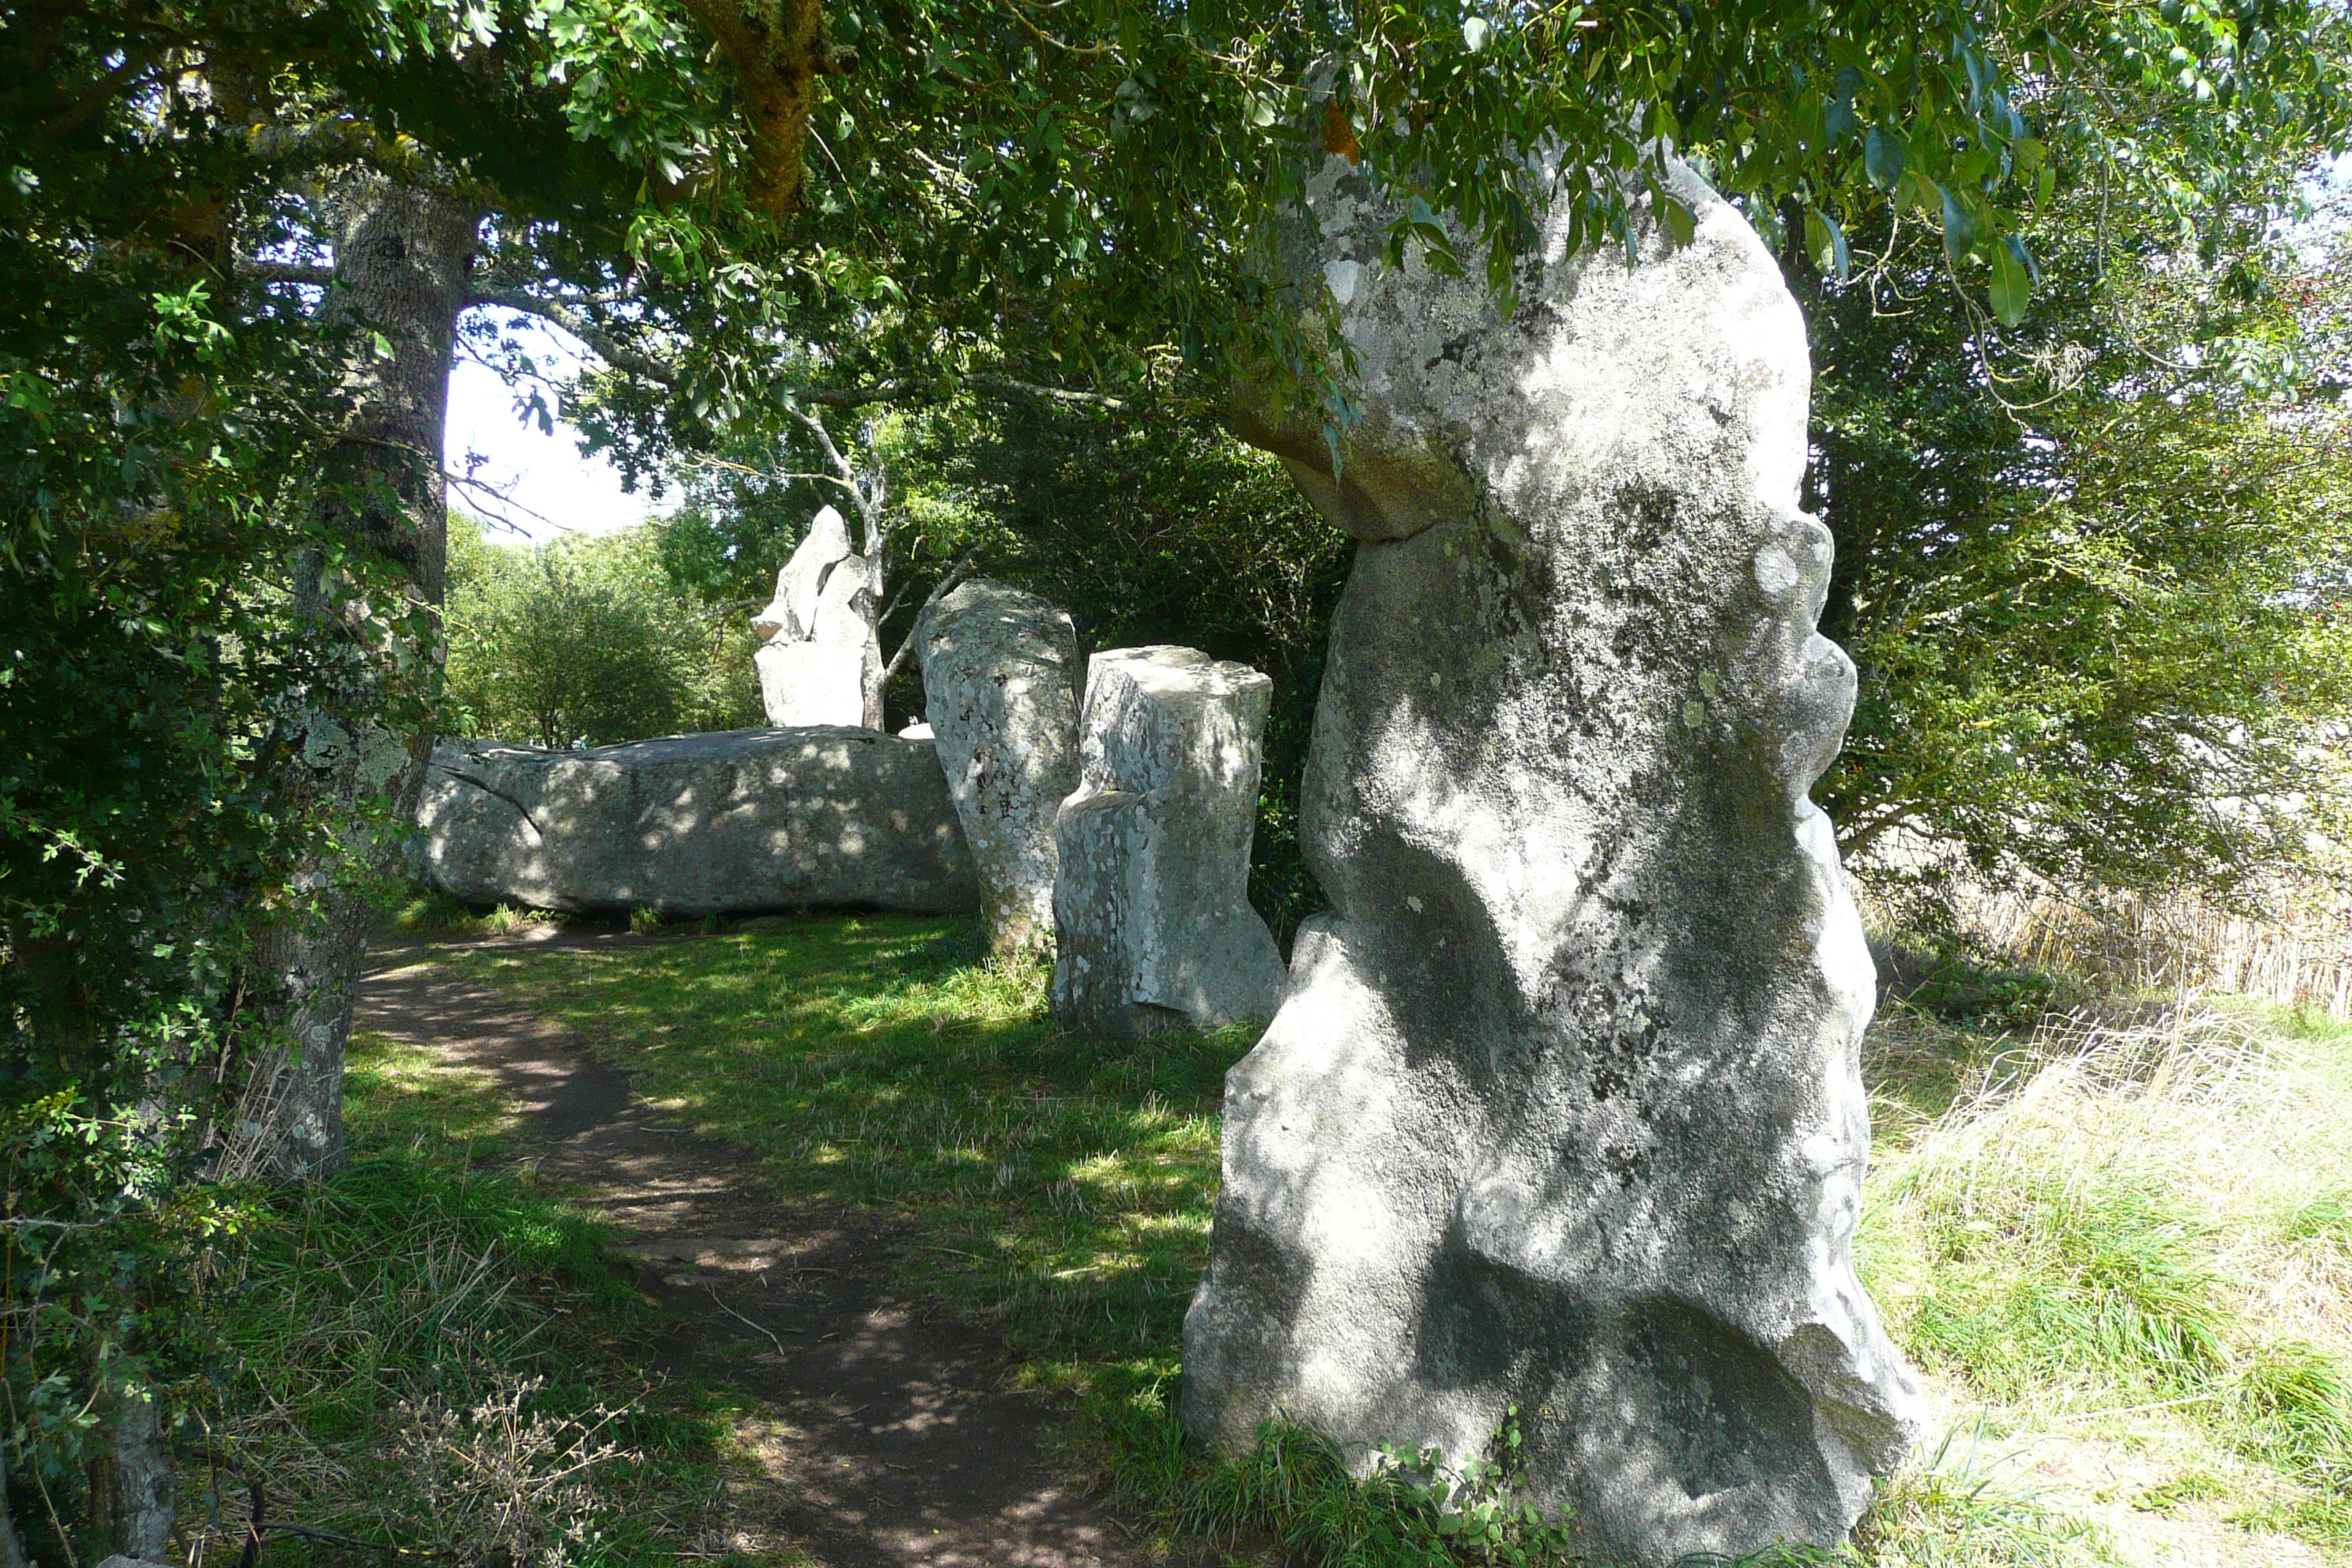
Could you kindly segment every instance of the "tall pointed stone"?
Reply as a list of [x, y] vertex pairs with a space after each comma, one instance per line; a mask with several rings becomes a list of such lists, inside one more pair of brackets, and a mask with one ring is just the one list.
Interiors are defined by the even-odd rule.
[[881, 668], [878, 637], [870, 616], [869, 562], [851, 549], [845, 519], [829, 505], [817, 511], [808, 533], [779, 573], [773, 600], [752, 617], [753, 631], [766, 639], [754, 654], [767, 718], [775, 726], [863, 726], [867, 688]]
[[926, 713], [979, 876], [993, 950], [1001, 953], [1050, 949], [1053, 940], [1055, 812], [1078, 778], [1078, 657], [1076, 628], [1067, 611], [1005, 584], [982, 579], [965, 583], [923, 611], [913, 632], [923, 677]]
[[1183, 1420], [1195, 1437], [1231, 1450], [1276, 1414], [1332, 1433], [1360, 1464], [1383, 1441], [1476, 1456], [1516, 1405], [1533, 1495], [1568, 1507], [1595, 1558], [1647, 1564], [1841, 1537], [1916, 1433], [1921, 1405], [1851, 1261], [1870, 1132], [1857, 1048], [1873, 1005], [1873, 972], [1830, 827], [1807, 792], [1839, 748], [1855, 693], [1851, 662], [1814, 629], [1832, 557], [1827, 531], [1798, 510], [1810, 375], [1803, 323], [1770, 256], [1737, 212], [1683, 168], [1672, 179], [1698, 231], [1680, 250], [1644, 227], [1636, 266], [1619, 250], [1570, 256], [1554, 218], [1506, 321], [1478, 284], [1380, 261], [1387, 213], [1337, 158], [1313, 182], [1286, 265], [1329, 281], [1360, 364], [1361, 408], [1337, 480], [1316, 418], [1244, 396], [1235, 426], [1283, 458], [1314, 502], [1363, 542], [1335, 620], [1304, 793], [1302, 840], [1332, 909], [1299, 932], [1285, 1005], [1258, 1047], [1229, 1074], [1212, 1260], [1187, 1320]]

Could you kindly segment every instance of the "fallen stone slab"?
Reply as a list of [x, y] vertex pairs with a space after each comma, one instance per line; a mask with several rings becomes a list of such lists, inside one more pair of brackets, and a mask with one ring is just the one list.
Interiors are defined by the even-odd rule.
[[964, 584], [925, 609], [913, 632], [924, 682], [926, 714], [976, 868], [993, 949], [1001, 953], [1051, 947], [1055, 866], [1055, 816], [1078, 777], [1078, 648], [1069, 613], [1037, 596], [984, 578]]
[[1360, 1467], [1385, 1443], [1437, 1447], [1455, 1466], [1482, 1456], [1516, 1405], [1529, 1498], [1572, 1510], [1581, 1549], [1597, 1561], [1656, 1565], [1791, 1542], [1834, 1545], [1921, 1430], [1921, 1395], [1855, 1274], [1852, 1251], [1870, 1138], [1857, 1047], [1874, 1004], [1872, 966], [1830, 826], [1807, 792], [1838, 750], [1855, 695], [1853, 665], [1815, 627], [1832, 563], [1828, 532], [1799, 509], [1810, 376], [1804, 324], [1771, 256], [1736, 210], [1680, 166], [1670, 189], [1696, 216], [1696, 238], [1675, 247], [1643, 216], [1636, 265], [1618, 247], [1571, 255], [1553, 212], [1507, 321], [1481, 282], [1382, 261], [1390, 219], [1357, 168], [1335, 158], [1315, 177], [1282, 253], [1293, 275], [1328, 281], [1361, 371], [1337, 479], [1318, 415], [1244, 393], [1236, 427], [1281, 457], [1318, 508], [1362, 540], [1334, 622], [1302, 801], [1302, 847], [1333, 908], [1300, 931], [1286, 1002], [1259, 1046], [1228, 1074], [1211, 1263], [1186, 1320], [1182, 1421], [1195, 1439], [1232, 1452], [1275, 1415], [1328, 1431]]
[[415, 872], [429, 886], [472, 905], [511, 902], [550, 910], [603, 913], [645, 908], [684, 918], [824, 906], [958, 913], [977, 908], [977, 882], [932, 745], [846, 726], [721, 731], [565, 752], [480, 741], [445, 742], [436, 748], [410, 852]]
[[1082, 781], [1059, 808], [1055, 829], [1059, 868], [1054, 889], [1055, 958], [1051, 1003], [1056, 1017], [1074, 1029], [1104, 1037], [1142, 1036], [1175, 1023], [1204, 1027], [1271, 1016], [1282, 999], [1284, 976], [1278, 948], [1246, 897], [1261, 775], [1261, 737], [1271, 700], [1271, 680], [1259, 671], [1186, 647], [1160, 646], [1097, 653], [1089, 663], [1082, 721]]

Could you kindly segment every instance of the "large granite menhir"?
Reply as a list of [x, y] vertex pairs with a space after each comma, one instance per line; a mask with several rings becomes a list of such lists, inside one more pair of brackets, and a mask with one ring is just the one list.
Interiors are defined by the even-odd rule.
[[1357, 171], [1336, 158], [1313, 180], [1284, 263], [1330, 283], [1362, 371], [1338, 480], [1316, 419], [1244, 395], [1235, 426], [1284, 458], [1314, 502], [1363, 542], [1336, 616], [1303, 796], [1303, 843], [1333, 908], [1299, 933], [1286, 1002], [1260, 1045], [1228, 1075], [1212, 1260], [1187, 1319], [1182, 1418], [1195, 1438], [1232, 1450], [1276, 1414], [1332, 1433], [1360, 1464], [1384, 1440], [1475, 1457], [1517, 1405], [1533, 1497], [1573, 1508], [1583, 1547], [1598, 1561], [1645, 1563], [1840, 1539], [1918, 1431], [1920, 1399], [1851, 1263], [1869, 1133], [1857, 1047], [1873, 1005], [1873, 972], [1830, 827], [1807, 792], [1840, 746], [1855, 690], [1850, 661], [1814, 629], [1832, 561], [1828, 533], [1797, 508], [1810, 381], [1804, 326], [1770, 256], [1736, 211], [1682, 168], [1671, 186], [1696, 215], [1696, 242], [1569, 256], [1555, 216], [1507, 321], [1478, 284], [1380, 263], [1386, 220]]
[[931, 744], [846, 727], [724, 731], [567, 752], [488, 742], [446, 742], [435, 749], [411, 850], [415, 869], [426, 884], [470, 904], [511, 901], [552, 910], [604, 913], [648, 907], [670, 917], [777, 911], [806, 906], [863, 907], [921, 912], [964, 912], [978, 907], [976, 879]]
[[1061, 802], [1077, 783], [1079, 658], [1076, 628], [1067, 612], [1031, 594], [982, 578], [959, 586], [923, 612], [912, 632], [920, 663], [927, 714], [978, 874], [993, 950], [1000, 953], [1051, 949], [1055, 857], [1053, 825]]
[[1142, 1036], [1173, 1024], [1204, 1027], [1271, 1015], [1281, 999], [1284, 976], [1278, 949], [1246, 897], [1261, 773], [1261, 735], [1270, 706], [1271, 681], [1259, 671], [1186, 647], [1161, 646], [1096, 653], [1089, 663], [1081, 730], [1083, 773], [1078, 787], [1061, 805], [1055, 827], [1059, 869], [1054, 890], [1055, 961], [1051, 999], [1055, 1016], [1074, 1029], [1097, 1036]]

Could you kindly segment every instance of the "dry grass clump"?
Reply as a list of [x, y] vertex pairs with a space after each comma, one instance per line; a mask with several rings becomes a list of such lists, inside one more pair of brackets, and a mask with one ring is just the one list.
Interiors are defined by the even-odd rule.
[[2242, 889], [2231, 903], [2186, 889], [2143, 891], [2063, 889], [2020, 877], [1996, 888], [1975, 877], [1949, 847], [1920, 835], [1895, 835], [1874, 846], [1854, 868], [1859, 902], [1874, 931], [1930, 931], [1975, 958], [2069, 979], [2096, 994], [2197, 990], [2243, 995], [2339, 1019], [2352, 1019], [2352, 853], [2339, 848], [2315, 868], [2277, 871]]
[[400, 1488], [417, 1496], [436, 1549], [446, 1554], [519, 1568], [565, 1568], [602, 1542], [601, 1519], [613, 1505], [598, 1483], [615, 1461], [642, 1461], [604, 1436], [616, 1416], [600, 1405], [578, 1419], [525, 1408], [547, 1380], [501, 1373], [480, 1400], [453, 1403], [438, 1390], [397, 1406], [395, 1436], [387, 1453]]
[[2242, 994], [2352, 1019], [2352, 896], [2315, 879], [2279, 879], [2262, 890], [2252, 910], [2231, 910], [2192, 893], [2116, 894], [2096, 899], [2009, 894], [1969, 900], [1969, 927], [1984, 943], [2021, 964], [2086, 976], [2100, 984], [2133, 989], [2195, 987]]
[[[2352, 1229], [2342, 1221], [2352, 1129], [2352, 1032], [2276, 1027], [2255, 1009], [2189, 998], [2164, 1006], [2051, 1016], [2034, 1034], [1972, 1047], [1933, 1024], [1895, 1008], [1877, 1061], [1914, 1089], [1890, 1104], [1865, 1240], [1871, 1281], [1899, 1338], [1929, 1371], [1979, 1401], [2022, 1452], [2043, 1435], [2167, 1453], [2172, 1470], [2124, 1502], [2172, 1520], [2189, 1514], [2248, 1529], [2277, 1531], [2324, 1549], [2352, 1548]], [[1916, 1086], [1944, 1070], [1950, 1103], [1927, 1115]]]

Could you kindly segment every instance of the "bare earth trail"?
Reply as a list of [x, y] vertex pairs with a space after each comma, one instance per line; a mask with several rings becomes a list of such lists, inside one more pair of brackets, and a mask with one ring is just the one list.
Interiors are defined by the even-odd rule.
[[[620, 1250], [636, 1261], [640, 1289], [663, 1310], [645, 1359], [736, 1388], [765, 1408], [762, 1429], [746, 1434], [782, 1493], [773, 1521], [825, 1568], [1129, 1568], [1156, 1560], [1102, 1502], [1075, 1493], [1047, 1447], [1067, 1411], [1057, 1400], [1005, 1387], [996, 1348], [983, 1333], [915, 1314], [895, 1291], [887, 1264], [898, 1242], [870, 1219], [789, 1206], [766, 1191], [749, 1153], [672, 1123], [633, 1092], [628, 1074], [595, 1060], [575, 1033], [429, 962], [436, 943], [381, 943], [370, 953], [357, 1024], [488, 1072], [520, 1121], [520, 1135], [539, 1167], [569, 1184], [623, 1237]], [[568, 931], [553, 941], [583, 948], [690, 939]]]

